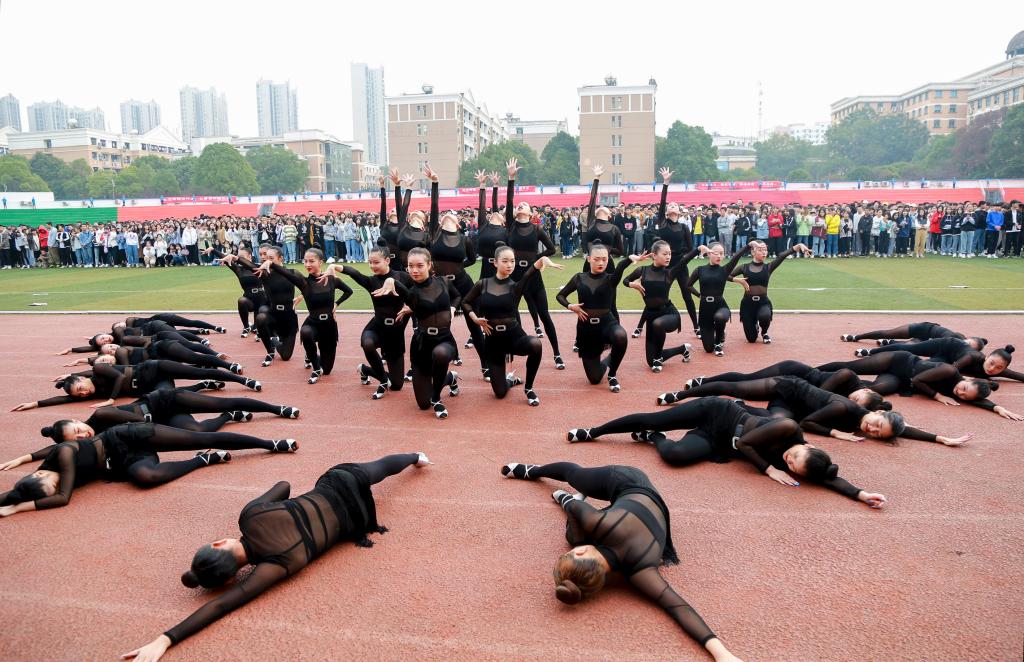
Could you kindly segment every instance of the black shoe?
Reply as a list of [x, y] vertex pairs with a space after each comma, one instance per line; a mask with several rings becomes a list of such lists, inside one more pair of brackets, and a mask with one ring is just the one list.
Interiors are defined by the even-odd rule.
[[380, 383], [371, 397], [375, 400], [378, 400], [384, 397], [390, 388], [391, 384], [390, 379], [385, 379], [385, 381]]
[[303, 364], [304, 369], [310, 369], [312, 368], [312, 364], [308, 357], [304, 357], [304, 366]]
[[358, 373], [360, 378], [360, 383], [363, 385], [370, 385], [370, 371], [369, 367], [364, 364], [359, 364], [357, 368]]
[[490, 369], [488, 368], [482, 368], [481, 371], [482, 377], [484, 381], [489, 383], [491, 380], [490, 373]]
[[472, 338], [470, 338], [464, 343], [464, 347], [465, 349], [469, 349], [474, 347], [474, 344]]
[[510, 389], [523, 383], [523, 380], [517, 376], [512, 372], [506, 373], [506, 383]]
[[891, 339], [880, 339], [878, 340], [877, 341], [877, 345], [880, 346], [885, 346], [890, 345], [896, 343], [896, 341]]
[[664, 361], [664, 359], [660, 358], [656, 358], [652, 363], [651, 368], [651, 372], [658, 373], [662, 372]]
[[246, 379], [244, 383], [245, 387], [258, 392], [262, 391], [262, 386], [260, 382], [256, 380], [252, 379]]
[[324, 374], [323, 369], [313, 370], [307, 382], [312, 385], [317, 383]]
[[265, 357], [261, 364], [262, 367], [268, 367], [273, 363], [274, 359], [274, 353], [268, 353]]
[[720, 343], [714, 346], [714, 352], [715, 356], [720, 357], [724, 356], [724, 344]]
[[542, 327], [540, 326], [535, 326], [535, 336], [538, 338], [544, 338], [544, 332]]
[[501, 467], [501, 471], [502, 475], [508, 478], [523, 480], [536, 480], [530, 476], [530, 471], [535, 469], [540, 465], [517, 463], [510, 463]]
[[247, 338], [250, 332], [250, 331], [249, 327], [243, 327], [243, 328], [240, 335], [241, 338]]
[[857, 357], [866, 357], [870, 355], [870, 351], [867, 349], [858, 349], [854, 351], [854, 356]]
[[658, 396], [656, 400], [657, 405], [663, 406], [674, 404], [682, 399], [678, 392], [667, 392]]
[[458, 367], [463, 365], [463, 361], [460, 357], [456, 357], [452, 362], [452, 364]]
[[443, 403], [439, 401], [432, 404], [435, 417], [442, 420], [448, 418], [448, 412]]
[[699, 328], [694, 328], [693, 330], [696, 337], [699, 339], [701, 338], [701, 332]]
[[207, 466], [217, 464], [230, 462], [231, 458], [231, 454], [229, 452], [221, 450], [211, 450], [197, 453], [196, 457], [200, 458]]
[[840, 337], [841, 341], [846, 342], [856, 342], [856, 336], [855, 336], [851, 334], [842, 334]]
[[287, 406], [282, 406], [280, 410], [278, 415], [281, 417], [295, 419], [299, 417], [300, 413], [300, 409], [298, 408]]
[[234, 422], [250, 422], [253, 418], [252, 412], [240, 411], [225, 412], [231, 416], [231, 420]]
[[533, 389], [529, 388], [524, 390], [529, 406], [539, 406], [540, 402], [539, 398]]
[[446, 381], [449, 388], [451, 397], [457, 397], [460, 392], [458, 383], [459, 379], [458, 373], [454, 371], [449, 371]]
[[226, 334], [228, 330], [223, 327], [218, 326], [214, 329], [217, 333], [222, 334]]
[[771, 337], [767, 334], [762, 334], [762, 340], [763, 344], [770, 344], [773, 342], [772, 341]]
[[408, 369], [403, 378], [405, 382], [409, 382], [413, 381], [412, 368]]
[[567, 439], [570, 443], [574, 443], [588, 441], [592, 441], [593, 439], [589, 428], [573, 428], [568, 431], [567, 435]]
[[641, 328], [637, 327], [638, 328], [635, 328], [631, 335], [631, 337], [635, 339], [640, 337], [642, 332]]
[[616, 393], [620, 392], [621, 388], [616, 376], [609, 376], [608, 379], [608, 387], [611, 392]]
[[232, 363], [229, 367], [229, 371], [235, 374], [241, 375], [243, 372], [243, 368], [237, 363]]
[[691, 345], [688, 343], [684, 343], [684, 349], [681, 355], [681, 359], [683, 363], [689, 363], [692, 358], [691, 349]]
[[564, 370], [566, 366], [561, 356], [557, 354], [554, 358], [555, 368], [559, 370]]
[[273, 447], [271, 450], [272, 453], [295, 453], [298, 449], [298, 442], [294, 439], [281, 439], [272, 441]]

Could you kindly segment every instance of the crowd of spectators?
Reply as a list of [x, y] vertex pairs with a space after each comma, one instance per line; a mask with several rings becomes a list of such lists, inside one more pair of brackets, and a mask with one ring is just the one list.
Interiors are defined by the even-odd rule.
[[[805, 243], [817, 258], [881, 257], [922, 257], [927, 253], [959, 257], [1020, 258], [1022, 249], [1021, 228], [1024, 219], [1019, 201], [1004, 204], [935, 202], [931, 204], [867, 203], [817, 206], [754, 204], [684, 206], [681, 221], [690, 228], [695, 245], [721, 242], [728, 255], [755, 238], [766, 242], [771, 256], [797, 243]], [[202, 218], [191, 220], [169, 219], [153, 221], [7, 227], [0, 228], [0, 265], [3, 269], [40, 267], [61, 268], [149, 268], [214, 264], [206, 248], [230, 254], [243, 245], [270, 243], [282, 246], [286, 263], [300, 262], [307, 247], [318, 246], [334, 261], [364, 262], [380, 235], [380, 217], [374, 213], [331, 213], [320, 215]], [[580, 239], [587, 225], [583, 208], [535, 209], [534, 221], [542, 226], [566, 258], [581, 254]], [[623, 235], [626, 253], [648, 250], [657, 236], [657, 205], [631, 205], [615, 207], [613, 219]], [[463, 231], [471, 238], [478, 232], [476, 209], [457, 210]]]

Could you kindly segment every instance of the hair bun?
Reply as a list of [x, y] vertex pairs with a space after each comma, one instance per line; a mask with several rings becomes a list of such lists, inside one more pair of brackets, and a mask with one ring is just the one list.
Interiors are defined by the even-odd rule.
[[878, 410], [892, 411], [892, 403], [887, 401], [883, 401], [878, 405]]
[[190, 569], [181, 575], [181, 581], [183, 585], [189, 588], [197, 588], [199, 585], [199, 579], [197, 575]]
[[507, 246], [506, 242], [501, 241], [497, 241], [496, 243], [495, 241], [495, 248], [499, 248]]
[[988, 383], [989, 386], [992, 391], [995, 391], [999, 389], [999, 383], [993, 380], [989, 380]]
[[1015, 351], [1015, 347], [1012, 345], [1008, 344], [1004, 348], [1006, 352], [1011, 354]]
[[65, 380], [60, 380], [54, 383], [54, 387], [57, 389], [63, 389]]
[[55, 429], [51, 426], [46, 426], [41, 428], [40, 432], [41, 436], [48, 437], [52, 437]]
[[580, 602], [583, 596], [581, 591], [576, 584], [569, 580], [561, 580], [556, 588], [556, 597], [562, 602], [566, 604], [576, 604]]
[[591, 246], [596, 246], [603, 245], [603, 243], [600, 239], [596, 239], [591, 242]]
[[830, 480], [835, 478], [838, 476], [839, 466], [833, 463], [834, 464], [830, 464], [825, 473], [825, 478]]

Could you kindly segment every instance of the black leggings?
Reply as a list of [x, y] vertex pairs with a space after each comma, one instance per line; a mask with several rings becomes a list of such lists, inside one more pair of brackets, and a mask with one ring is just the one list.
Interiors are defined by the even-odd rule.
[[731, 320], [731, 311], [727, 305], [716, 303], [703, 303], [702, 306], [709, 305], [717, 307], [712, 314], [705, 313], [700, 316], [701, 322], [700, 326], [702, 346], [707, 353], [713, 352], [716, 345], [724, 344], [726, 324]]
[[[454, 342], [450, 339], [419, 349], [414, 349], [411, 355], [412, 373], [412, 385], [417, 405], [421, 410], [425, 410], [441, 400], [441, 393], [444, 387], [453, 385], [453, 374], [448, 371], [450, 363], [456, 358], [456, 350]], [[413, 344], [417, 342], [414, 337]]]
[[660, 358], [666, 360], [686, 352], [687, 348], [685, 343], [677, 347], [667, 349], [664, 347], [668, 333], [679, 331], [681, 324], [681, 319], [677, 311], [672, 313], [650, 318], [650, 323], [647, 336], [645, 340], [645, 353], [647, 364], [653, 367], [655, 359]]
[[[240, 434], [220, 432], [199, 432], [184, 430], [162, 425], [154, 425], [154, 432], [151, 437], [138, 444], [136, 450], [158, 452], [196, 451], [211, 448], [226, 450], [256, 449], [273, 450], [275, 446], [273, 441]], [[158, 457], [148, 457], [132, 464], [125, 469], [130, 481], [137, 485], [146, 487], [160, 485], [172, 481], [208, 464], [199, 456], [188, 460], [167, 462], [160, 462]]]
[[[484, 347], [486, 340], [481, 328], [470, 319], [468, 315], [463, 315], [464, 321], [466, 325], [475, 350], [482, 367], [486, 361], [484, 351]], [[465, 297], [473, 287], [474, 283], [472, 279], [463, 271], [457, 274], [453, 284], [455, 288], [460, 294], [461, 297]], [[458, 346], [456, 343], [456, 358], [458, 358]]]
[[[360, 340], [362, 349], [372, 376], [382, 383], [386, 380], [390, 380], [390, 390], [395, 391], [401, 390], [404, 383], [405, 366], [403, 353], [389, 350], [384, 344], [380, 334], [373, 328], [364, 328]], [[387, 369], [385, 372], [384, 361], [387, 361]]]
[[530, 468], [530, 478], [546, 478], [566, 482], [578, 492], [588, 497], [604, 501], [612, 501], [615, 497], [616, 493], [623, 485], [623, 473], [634, 474], [638, 484], [648, 483], [646, 485], [653, 487], [643, 472], [636, 468], [622, 465], [611, 465], [586, 468], [571, 462], [555, 462]]
[[[185, 389], [175, 389], [170, 412], [153, 412], [155, 417], [169, 427], [201, 432], [215, 432], [232, 419], [228, 412], [241, 411], [271, 413], [279, 415], [284, 407], [249, 398], [235, 397], [217, 397]], [[144, 422], [145, 418], [137, 405], [125, 405], [120, 407], [108, 406], [97, 409], [91, 418], [102, 421], [108, 427], [124, 423]], [[192, 415], [198, 413], [218, 413], [222, 415], [198, 422]]]
[[704, 397], [709, 396], [728, 396], [745, 399], [764, 401], [770, 400], [775, 394], [775, 388], [778, 382], [776, 377], [770, 377], [759, 379], [739, 382], [717, 381], [698, 385], [679, 393], [680, 399]]
[[192, 343], [187, 340], [160, 344], [157, 350], [159, 358], [192, 365], [199, 367], [229, 369], [232, 364], [218, 357], [216, 352], [198, 343]]
[[[542, 344], [539, 338], [527, 334], [512, 341], [508, 349], [510, 354], [514, 356], [526, 356], [526, 375], [524, 383], [524, 389], [532, 389], [538, 372], [542, 357]], [[491, 388], [495, 396], [500, 399], [506, 397], [509, 387], [508, 383], [505, 378], [505, 356], [489, 356], [484, 364], [489, 371]]]
[[560, 356], [556, 329], [549, 311], [548, 299], [541, 273], [537, 272], [532, 276], [525, 287], [523, 297], [527, 304], [528, 310], [535, 326], [538, 326], [538, 317], [543, 326], [555, 356]]
[[873, 340], [880, 339], [903, 340], [911, 339], [922, 340], [950, 337], [963, 337], [954, 332], [939, 325], [928, 322], [920, 322], [900, 326], [890, 329], [879, 330], [853, 335], [854, 340]]
[[[675, 282], [679, 285], [687, 312], [692, 324], [692, 328], [697, 329], [698, 327], [697, 310], [691, 293], [687, 285], [689, 277], [689, 272], [688, 267], [683, 267], [676, 276]], [[645, 311], [638, 322], [636, 328], [637, 330], [641, 330], [646, 322], [650, 321], [650, 318]], [[674, 262], [670, 262], [670, 269], [674, 267], [679, 261]]]
[[148, 388], [141, 389], [147, 392], [158, 388], [161, 381], [178, 379], [227, 381], [245, 385], [247, 378], [227, 371], [213, 368], [203, 368], [167, 360], [158, 360], [158, 371], [153, 384], [147, 384]]
[[189, 319], [173, 313], [162, 313], [146, 318], [148, 321], [162, 321], [176, 327], [186, 327], [186, 328], [215, 330], [219, 327], [215, 325], [201, 320]]
[[399, 473], [408, 467], [416, 464], [420, 456], [416, 453], [404, 453], [388, 455], [371, 462], [357, 464], [366, 474], [371, 485], [376, 484], [389, 477]]
[[[786, 360], [751, 373], [729, 372], [702, 378], [702, 384], [706, 384], [722, 382], [745, 382], [783, 376], [790, 376], [804, 378], [815, 368], [810, 365], [793, 360]], [[856, 373], [850, 370], [843, 368], [832, 373], [818, 388], [836, 393], [847, 393], [857, 389], [857, 385], [860, 381]], [[677, 398], [681, 398], [682, 390]]]
[[[259, 309], [255, 319], [260, 339], [266, 350], [267, 354], [274, 354], [275, 350], [282, 360], [289, 361], [294, 351], [298, 329], [294, 310], [275, 311], [267, 305]], [[276, 335], [278, 343], [274, 344], [273, 339]]]
[[339, 335], [337, 323], [332, 314], [327, 320], [323, 321], [311, 319], [311, 315], [305, 320], [300, 330], [300, 337], [307, 360], [311, 363], [314, 370], [322, 370], [325, 375], [331, 374], [335, 361]]
[[746, 296], [741, 303], [740, 318], [746, 339], [750, 343], [757, 342], [759, 332], [766, 335], [773, 319], [773, 309], [766, 296], [762, 296], [761, 301], [750, 301]]
[[609, 378], [616, 377], [618, 369], [626, 353], [628, 342], [628, 335], [618, 321], [607, 325], [602, 332], [604, 343], [611, 346], [611, 351], [607, 357], [585, 357], [581, 355], [581, 359], [587, 379], [592, 384], [599, 384], [606, 372]]
[[237, 299], [237, 307], [239, 316], [244, 330], [250, 328], [250, 313], [255, 313], [258, 309], [258, 307], [254, 301], [244, 296]]
[[865, 386], [883, 396], [899, 393], [913, 375], [903, 375], [891, 372], [894, 367], [894, 363], [905, 361], [906, 354], [899, 352], [889, 352], [873, 355], [857, 360], [847, 362], [839, 361], [818, 366], [818, 370], [829, 371], [849, 370], [859, 375], [876, 375], [875, 381]]

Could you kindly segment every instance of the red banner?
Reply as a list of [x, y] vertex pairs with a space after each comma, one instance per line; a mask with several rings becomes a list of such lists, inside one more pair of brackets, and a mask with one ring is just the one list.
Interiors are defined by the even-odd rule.
[[222, 203], [230, 203], [229, 196], [170, 196], [162, 198], [162, 204], [176, 204], [199, 203], [205, 204]]
[[695, 183], [695, 190], [746, 190], [769, 189], [778, 189], [782, 188], [782, 181], [740, 181], [726, 182], [713, 182]]
[[[459, 195], [473, 195], [478, 193], [479, 188], [460, 187], [456, 189]], [[533, 193], [537, 191], [537, 187], [532, 185], [525, 185], [516, 187], [516, 191], [522, 193]], [[505, 187], [503, 183], [499, 186], [504, 192]], [[557, 187], [550, 187], [556, 192], [557, 192]]]

